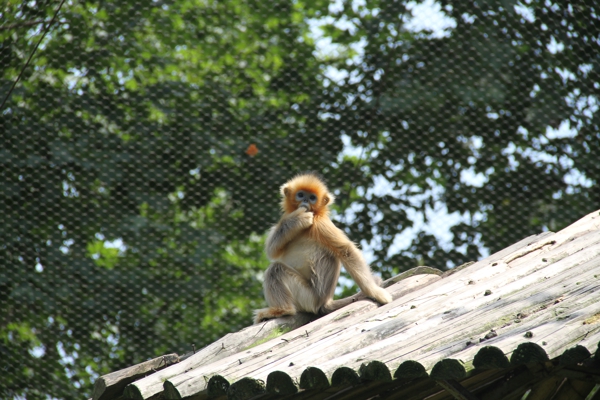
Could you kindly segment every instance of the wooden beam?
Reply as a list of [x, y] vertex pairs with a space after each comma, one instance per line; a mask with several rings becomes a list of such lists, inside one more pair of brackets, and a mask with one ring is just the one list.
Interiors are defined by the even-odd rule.
[[136, 380], [153, 373], [168, 366], [179, 362], [179, 358], [177, 354], [168, 354], [133, 366], [128, 368], [117, 371], [100, 377], [95, 383], [92, 398], [94, 400], [102, 400], [115, 398], [121, 395], [127, 385]]
[[456, 399], [459, 400], [477, 400], [479, 399], [466, 389], [458, 382], [455, 380], [452, 379], [448, 380], [439, 380], [435, 382], [440, 385]]

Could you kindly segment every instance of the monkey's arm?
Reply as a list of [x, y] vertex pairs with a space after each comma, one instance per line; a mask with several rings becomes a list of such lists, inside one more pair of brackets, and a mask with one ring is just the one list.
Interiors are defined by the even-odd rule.
[[316, 226], [319, 228], [318, 233], [322, 243], [335, 253], [342, 263], [347, 271], [366, 296], [372, 298], [382, 304], [386, 304], [392, 301], [392, 296], [384, 289], [379, 286], [381, 280], [373, 276], [372, 272], [369, 266], [366, 262], [361, 252], [351, 240], [327, 218], [321, 218]]
[[265, 247], [267, 256], [273, 260], [281, 256], [285, 246], [297, 236], [302, 231], [313, 225], [313, 215], [311, 212], [307, 212], [306, 208], [300, 207], [298, 210], [283, 216], [279, 222], [271, 229], [267, 238]]

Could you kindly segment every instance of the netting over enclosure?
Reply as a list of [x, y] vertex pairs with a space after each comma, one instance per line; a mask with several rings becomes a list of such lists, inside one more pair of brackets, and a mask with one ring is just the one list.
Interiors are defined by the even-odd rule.
[[[420, 264], [445, 269], [488, 255], [534, 233], [560, 229], [600, 206], [600, 138], [598, 104], [600, 89], [600, 9], [589, 1], [404, 1], [240, 0], [7, 1], [0, 10], [0, 302], [0, 398], [82, 398], [91, 394], [91, 384], [97, 376], [169, 352], [183, 354], [252, 323], [252, 309], [264, 307], [261, 278], [268, 262], [263, 250], [267, 229], [279, 219], [279, 186], [299, 171], [320, 171], [336, 197], [332, 218], [363, 249], [373, 269], [385, 278]], [[338, 297], [355, 291], [351, 281], [341, 280]]]

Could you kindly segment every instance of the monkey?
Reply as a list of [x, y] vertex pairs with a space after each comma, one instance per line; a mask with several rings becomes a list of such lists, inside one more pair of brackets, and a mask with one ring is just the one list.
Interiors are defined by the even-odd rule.
[[391, 295], [378, 284], [382, 281], [373, 275], [361, 252], [345, 233], [334, 225], [329, 216], [329, 207], [334, 201], [334, 196], [329, 191], [322, 178], [315, 173], [309, 172], [295, 176], [280, 188], [283, 217], [270, 229], [265, 245], [265, 251], [271, 262], [264, 275], [263, 288], [266, 301], [269, 307], [255, 311], [255, 323], [283, 316], [293, 315], [301, 311], [320, 315], [325, 315], [350, 303], [339, 300], [334, 302], [333, 297], [342, 264], [365, 295], [381, 304], [386, 304], [392, 301]]

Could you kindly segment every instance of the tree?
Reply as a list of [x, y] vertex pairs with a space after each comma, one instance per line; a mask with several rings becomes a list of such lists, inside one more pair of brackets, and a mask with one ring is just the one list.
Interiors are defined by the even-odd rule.
[[[340, 48], [340, 57], [328, 60], [343, 78], [329, 82], [327, 114], [336, 118], [336, 133], [349, 136], [354, 146], [363, 149], [362, 160], [348, 158], [341, 170], [352, 168], [360, 175], [353, 192], [356, 215], [346, 226], [353, 236], [374, 242], [374, 263], [386, 275], [423, 263], [443, 269], [479, 258], [484, 250], [497, 251], [526, 236], [548, 229], [559, 229], [596, 208], [600, 200], [597, 157], [600, 153], [600, 139], [597, 110], [600, 85], [598, 63], [600, 25], [597, 8], [587, 2], [529, 2], [525, 5], [515, 1], [441, 1], [441, 11], [456, 24], [441, 35], [430, 32], [409, 33], [402, 24], [410, 13], [404, 1], [377, 1], [359, 6], [349, 2], [330, 13], [331, 21], [323, 30]], [[462, 215], [462, 221], [451, 228], [452, 240], [450, 248], [425, 229], [418, 230], [409, 245], [389, 254], [399, 231], [414, 224], [415, 219], [437, 206]], [[364, 47], [364, 54], [349, 64], [349, 57], [357, 46]], [[374, 189], [385, 179], [391, 189], [380, 194]], [[568, 134], [548, 131], [562, 126], [573, 128]]]
[[[317, 141], [303, 140], [307, 126], [318, 128], [315, 99], [309, 93], [318, 86], [318, 64], [314, 61], [303, 18], [311, 10], [285, 2], [181, 2], [130, 1], [73, 3], [63, 9], [1, 115], [2, 211], [0, 258], [0, 328], [3, 380], [0, 397], [73, 398], [88, 394], [94, 377], [163, 353], [191, 351], [251, 322], [251, 310], [262, 300], [259, 276], [266, 263], [262, 250], [263, 233], [278, 216], [277, 186], [299, 168], [313, 168], [335, 157], [341, 145], [325, 148]], [[10, 87], [46, 25], [29, 23], [52, 18], [53, 3], [36, 2], [9, 6], [2, 15], [10, 29], [2, 30], [2, 88]], [[252, 157], [244, 152], [254, 142], [260, 155]]]

